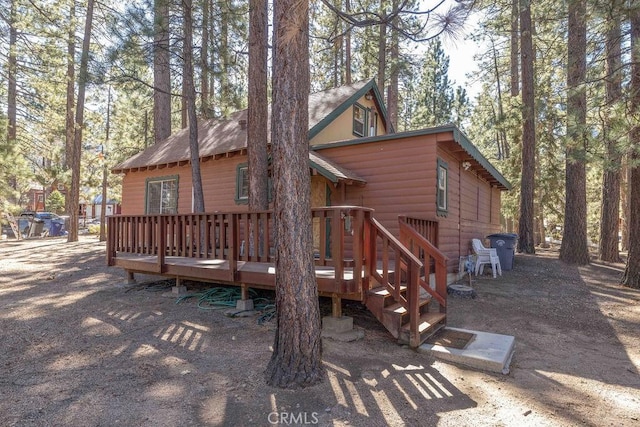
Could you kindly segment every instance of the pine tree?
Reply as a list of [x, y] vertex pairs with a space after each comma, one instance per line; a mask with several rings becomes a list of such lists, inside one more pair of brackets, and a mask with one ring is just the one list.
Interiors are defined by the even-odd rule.
[[587, 244], [587, 223], [586, 180], [586, 149], [587, 145], [586, 126], [586, 90], [585, 86], [586, 66], [586, 0], [570, 0], [568, 6], [568, 22], [567, 105], [566, 180], [566, 198], [562, 244], [560, 251], [560, 260], [570, 264], [589, 264], [589, 254]]
[[630, 210], [629, 221], [629, 228], [630, 232], [628, 257], [624, 275], [621, 282], [624, 286], [632, 288], [640, 288], [640, 212], [637, 208], [640, 204], [640, 126], [637, 119], [640, 109], [640, 7], [635, 5], [629, 9], [631, 33], [631, 87], [630, 108], [634, 118], [630, 135], [631, 142], [630, 159], [629, 205], [635, 207]]
[[534, 54], [531, 17], [531, 6], [529, 0], [520, 0], [520, 31], [522, 86], [522, 120], [523, 124], [522, 133], [522, 172], [520, 198], [520, 209], [518, 243], [518, 252], [535, 253], [534, 228], [534, 200], [536, 163], [535, 158], [536, 147], [535, 122], [536, 115], [534, 93]]
[[267, 383], [273, 386], [291, 388], [311, 386], [323, 379], [323, 369], [321, 358], [320, 314], [314, 267], [312, 238], [310, 190], [311, 186], [308, 165], [308, 95], [309, 91], [308, 0], [274, 0], [273, 71], [272, 143], [275, 190], [274, 209], [274, 229], [276, 244], [276, 291], [277, 325], [272, 356], [266, 371]]

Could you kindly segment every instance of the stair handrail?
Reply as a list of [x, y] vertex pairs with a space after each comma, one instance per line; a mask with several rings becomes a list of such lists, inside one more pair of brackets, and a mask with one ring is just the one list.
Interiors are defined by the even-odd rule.
[[[425, 267], [425, 281], [420, 276], [419, 281], [420, 286], [431, 295], [440, 304], [440, 313], [446, 313], [447, 300], [447, 267], [448, 257], [444, 254], [423, 236], [414, 228], [408, 224], [401, 217], [399, 218], [400, 238], [400, 242], [415, 254], [420, 249], [424, 250], [425, 259], [422, 263]], [[427, 256], [433, 258], [435, 263], [435, 272], [436, 290], [432, 289], [428, 281], [430, 272], [426, 269], [429, 264]]]
[[[376, 279], [393, 297], [396, 302], [406, 309], [409, 314], [410, 338], [410, 347], [419, 347], [420, 335], [419, 331], [420, 317], [419, 287], [420, 277], [419, 273], [424, 264], [416, 256], [380, 223], [375, 218], [370, 217], [369, 222], [373, 235], [370, 246], [371, 253], [370, 259], [377, 260], [377, 249], [376, 238], [378, 233], [385, 240], [389, 242], [389, 246], [393, 249], [395, 262], [395, 287], [388, 280], [388, 259], [384, 261], [382, 274], [378, 273], [376, 262], [370, 263], [370, 275]], [[401, 294], [400, 281], [406, 282], [406, 298]], [[387, 256], [385, 251], [382, 256]]]

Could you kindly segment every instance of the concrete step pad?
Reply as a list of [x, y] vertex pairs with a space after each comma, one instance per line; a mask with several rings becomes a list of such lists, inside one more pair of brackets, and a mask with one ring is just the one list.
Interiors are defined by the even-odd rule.
[[474, 336], [464, 348], [460, 349], [425, 343], [420, 346], [416, 351], [430, 354], [439, 359], [444, 360], [479, 369], [505, 374], [509, 374], [509, 368], [514, 351], [515, 339], [513, 336], [490, 333], [457, 328], [451, 328], [447, 327], [446, 330], [460, 331], [473, 334]]

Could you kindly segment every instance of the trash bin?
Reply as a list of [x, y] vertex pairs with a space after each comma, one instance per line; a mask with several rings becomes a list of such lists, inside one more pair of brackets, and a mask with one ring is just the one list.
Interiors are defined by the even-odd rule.
[[53, 221], [51, 221], [51, 224], [49, 230], [49, 236], [59, 236], [63, 233], [61, 233], [63, 226], [63, 222]]
[[44, 231], [44, 225], [45, 227], [44, 221], [36, 219], [35, 218], [31, 224], [31, 225], [29, 233], [29, 237], [41, 237], [41, 236]]
[[495, 233], [486, 237], [490, 240], [490, 246], [496, 249], [502, 270], [511, 270], [513, 267], [513, 263], [517, 238], [517, 234], [509, 233]]

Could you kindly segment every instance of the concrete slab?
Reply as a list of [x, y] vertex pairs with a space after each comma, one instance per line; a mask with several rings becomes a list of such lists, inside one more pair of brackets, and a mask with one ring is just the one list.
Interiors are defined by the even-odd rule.
[[432, 355], [437, 358], [484, 370], [501, 373], [505, 375], [509, 373], [509, 368], [514, 351], [515, 339], [513, 336], [490, 333], [457, 328], [451, 328], [447, 327], [448, 330], [460, 331], [474, 334], [474, 336], [464, 349], [459, 349], [424, 343], [418, 348], [418, 352], [427, 353]]

